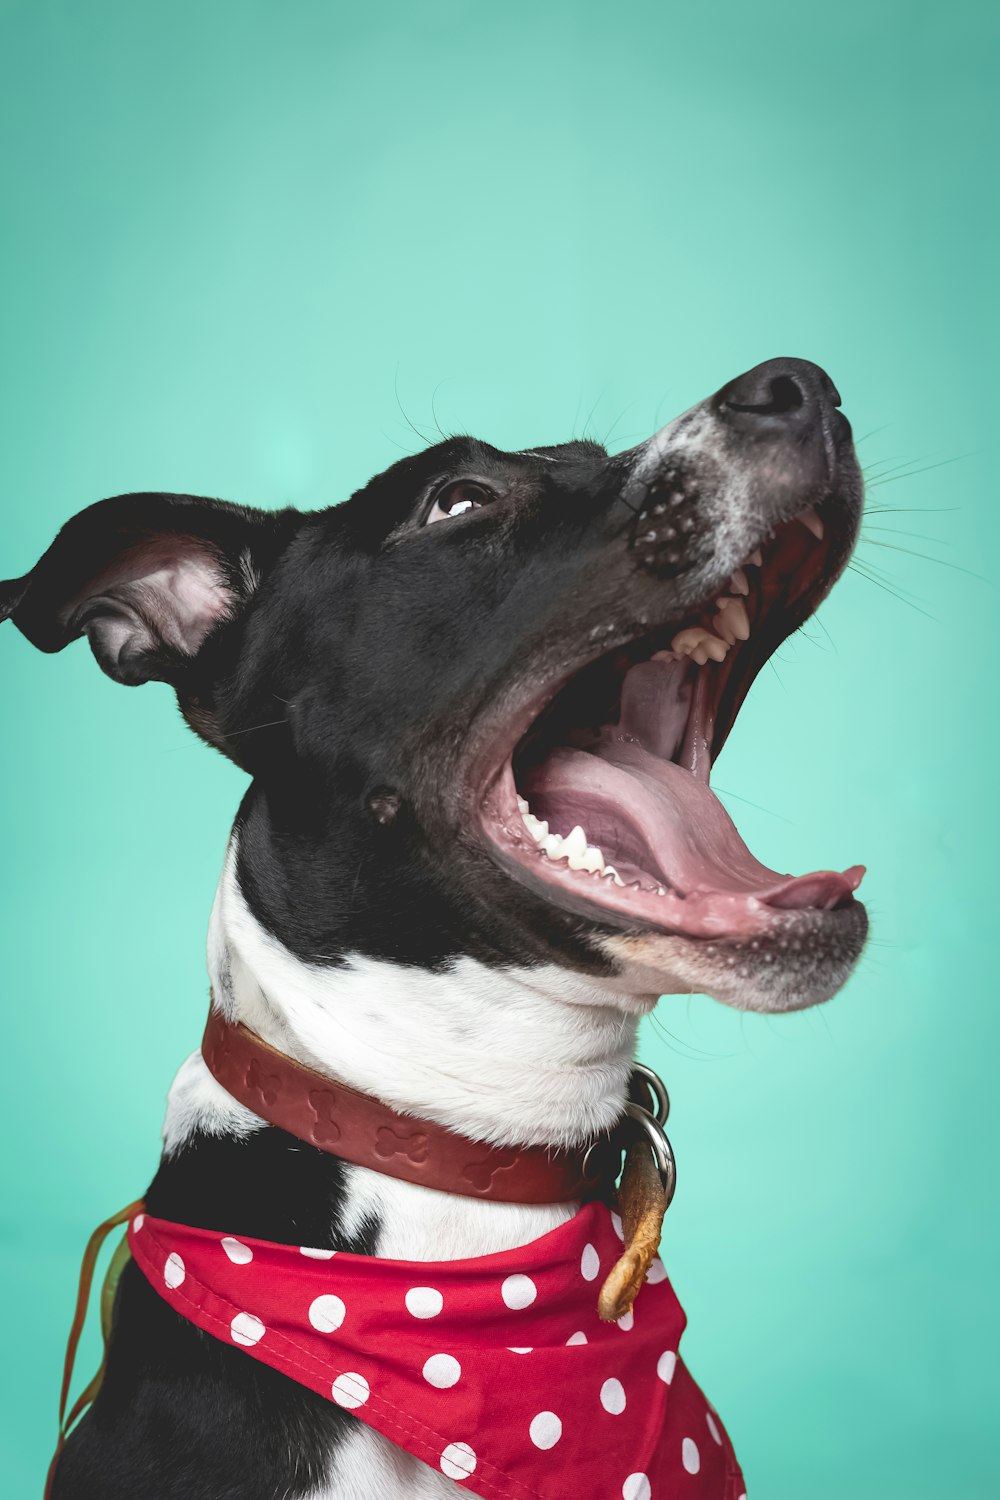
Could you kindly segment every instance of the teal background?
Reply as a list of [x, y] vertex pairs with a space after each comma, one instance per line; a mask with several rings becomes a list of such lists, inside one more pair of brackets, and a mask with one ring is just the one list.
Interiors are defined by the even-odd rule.
[[[996, 1493], [996, 1124], [994, 560], [995, 556], [997, 8], [973, 3], [545, 4], [396, 3], [22, 4], [0, 3], [2, 403], [0, 574], [27, 570], [67, 516], [100, 496], [145, 487], [196, 491], [269, 506], [336, 502], [440, 425], [514, 448], [588, 432], [623, 447], [757, 360], [789, 352], [823, 362], [841, 387], [873, 485], [858, 569], [759, 681], [716, 773], [750, 845], [771, 864], [796, 871], [865, 861], [874, 935], [856, 976], [830, 1006], [784, 1019], [745, 1018], [699, 997], [663, 1000], [642, 1049], [670, 1081], [681, 1186], [666, 1230], [666, 1259], [689, 1313], [688, 1358], [730, 1424], [755, 1500], [982, 1500]], [[155, 1167], [164, 1096], [176, 1067], [197, 1042], [205, 1005], [204, 932], [241, 775], [188, 734], [165, 688], [125, 692], [101, 675], [82, 646], [45, 659], [10, 628], [0, 632], [4, 1177], [1, 1198], [5, 1495], [37, 1496], [54, 1435], [58, 1377], [82, 1245], [93, 1224], [141, 1191]]]

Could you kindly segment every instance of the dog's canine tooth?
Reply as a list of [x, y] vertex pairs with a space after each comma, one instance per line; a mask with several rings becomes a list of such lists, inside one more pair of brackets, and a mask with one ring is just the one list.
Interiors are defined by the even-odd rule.
[[716, 633], [731, 645], [737, 640], [746, 641], [750, 634], [750, 625], [748, 613], [741, 599], [726, 597], [716, 600], [720, 611], [713, 619], [712, 623]]
[[822, 521], [814, 510], [810, 508], [800, 514], [795, 518], [819, 541], [823, 541], [824, 527]]
[[572, 856], [582, 855], [587, 847], [587, 840], [585, 832], [579, 824], [572, 828], [569, 834], [564, 837], [564, 845], [567, 855]]
[[730, 579], [730, 584], [734, 594], [745, 596], [749, 594], [749, 584], [745, 573], [743, 569], [738, 567], [732, 573]]
[[564, 851], [571, 869], [578, 870], [583, 870], [587, 868], [587, 856], [588, 842], [582, 826], [576, 825], [564, 839]]

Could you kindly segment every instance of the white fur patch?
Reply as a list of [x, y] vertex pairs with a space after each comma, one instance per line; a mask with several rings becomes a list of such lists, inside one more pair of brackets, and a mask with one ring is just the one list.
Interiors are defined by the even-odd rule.
[[278, 1048], [398, 1108], [492, 1143], [574, 1144], [584, 1142], [611, 1125], [619, 1114], [634, 1053], [639, 1006], [609, 987], [557, 967], [491, 969], [464, 955], [436, 973], [357, 955], [338, 966], [309, 965], [296, 958], [252, 917], [235, 879], [235, 838], [226, 862], [213, 913], [208, 953], [216, 1002]]
[[187, 1058], [176, 1075], [168, 1097], [167, 1111], [162, 1130], [162, 1136], [165, 1154], [170, 1155], [196, 1130], [212, 1135], [229, 1135], [242, 1138], [263, 1127], [265, 1122], [226, 1092], [209, 1071], [199, 1049]]

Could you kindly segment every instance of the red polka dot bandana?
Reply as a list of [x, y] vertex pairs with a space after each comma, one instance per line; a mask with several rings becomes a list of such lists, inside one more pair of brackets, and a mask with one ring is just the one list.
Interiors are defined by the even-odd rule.
[[555, 1230], [522, 1248], [473, 1259], [438, 1262], [393, 1261], [224, 1235], [139, 1215], [128, 1229], [132, 1256], [157, 1292], [186, 1319], [338, 1404], [460, 1486], [485, 1500], [739, 1500], [745, 1488], [725, 1430], [677, 1355], [685, 1317], [658, 1260], [631, 1313], [611, 1325], [601, 1322], [596, 1310], [598, 1286], [621, 1252], [620, 1225], [605, 1206], [593, 1202]]

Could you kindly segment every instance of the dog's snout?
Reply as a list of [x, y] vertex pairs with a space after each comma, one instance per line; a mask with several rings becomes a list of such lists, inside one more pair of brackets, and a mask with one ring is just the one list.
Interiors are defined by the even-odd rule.
[[794, 358], [780, 358], [767, 361], [742, 374], [718, 392], [715, 399], [716, 409], [723, 418], [745, 429], [762, 425], [772, 428], [777, 426], [790, 427], [813, 422], [825, 409], [840, 406], [840, 396], [826, 372], [820, 367], [808, 361]]

